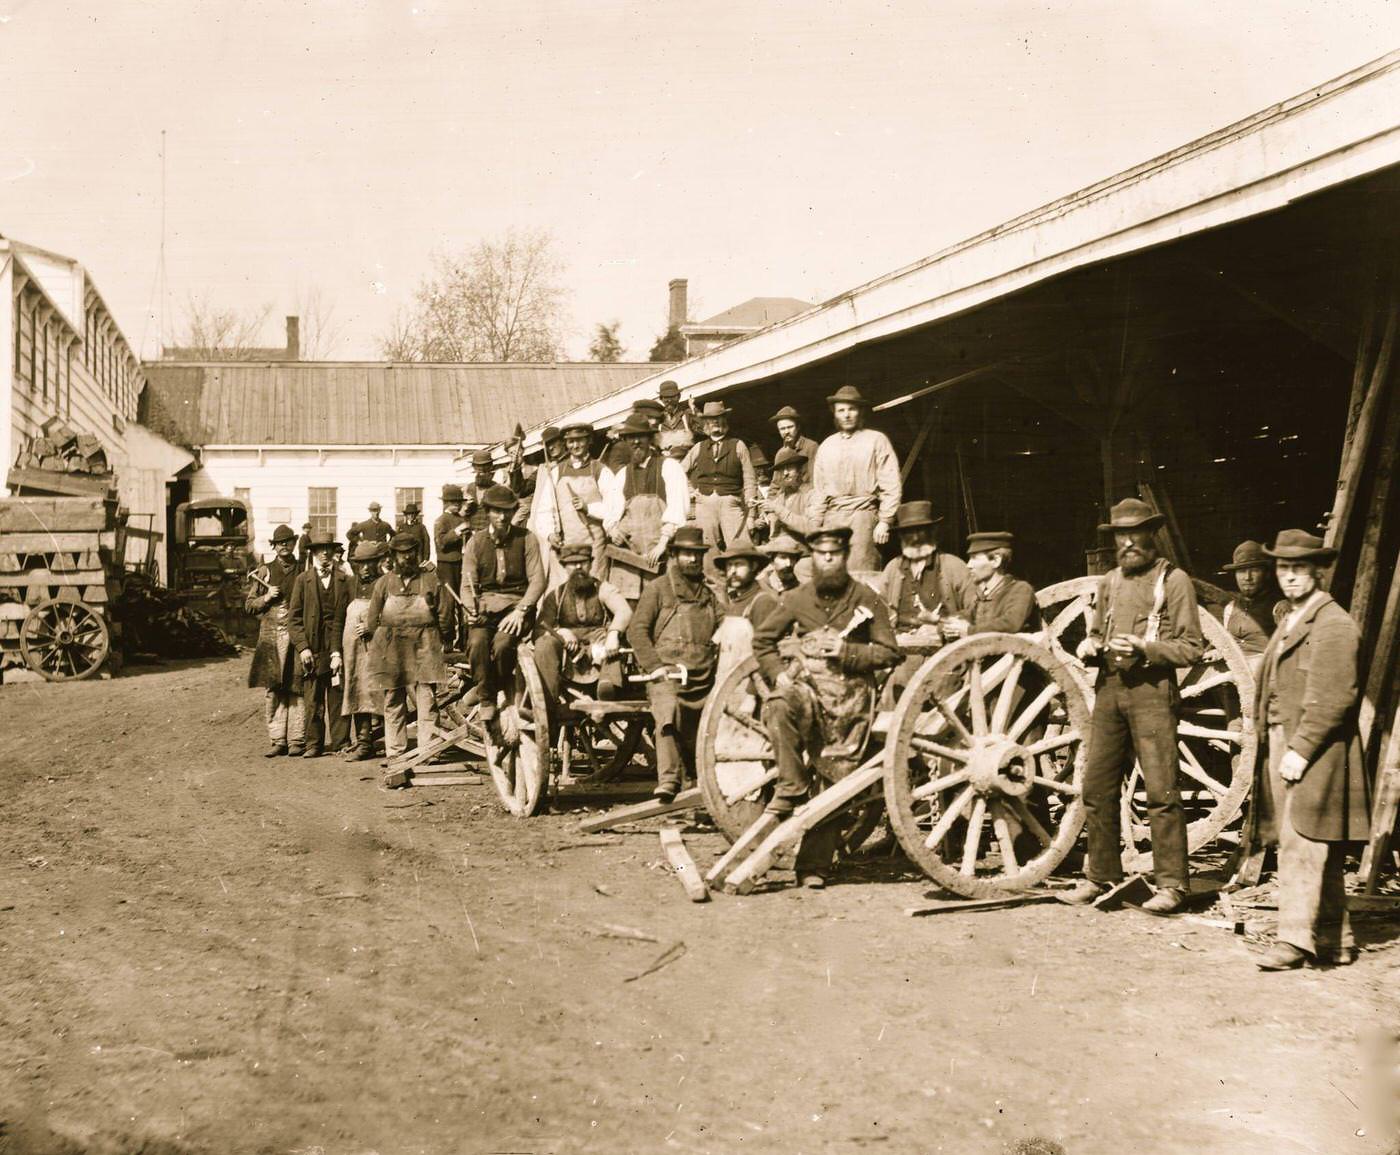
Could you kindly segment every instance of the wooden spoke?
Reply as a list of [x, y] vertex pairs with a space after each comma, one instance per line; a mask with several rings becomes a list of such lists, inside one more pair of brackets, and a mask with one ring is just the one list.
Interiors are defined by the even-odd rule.
[[1020, 865], [1014, 851], [1014, 842], [1007, 819], [999, 809], [993, 818], [993, 829], [1001, 852], [1003, 865], [1003, 872], [1009, 874], [1018, 871]]
[[958, 796], [941, 816], [925, 840], [925, 845], [930, 848], [937, 846], [947, 834], [976, 792], [972, 786], [968, 786]]
[[969, 699], [973, 733], [977, 735], [986, 735], [988, 722], [980, 661], [974, 660], [971, 664], [969, 672]]
[[1069, 729], [1057, 734], [1049, 735], [1025, 748], [1027, 753], [1030, 757], [1037, 757], [1071, 744], [1080, 739], [1080, 733], [1075, 729]]
[[1049, 833], [1021, 798], [1013, 798], [1009, 800], [1013, 811], [1021, 822], [1037, 839], [1043, 847], [1051, 846], [1053, 839]]
[[990, 724], [992, 732], [1001, 733], [1005, 731], [1014, 704], [1020, 676], [1025, 664], [1025, 658], [1017, 656], [1014, 661], [1011, 668], [1001, 686]]
[[974, 802], [966, 833], [960, 869], [964, 875], [974, 876], [983, 829], [987, 813], [987, 805], [984, 797], [978, 796]]
[[1228, 742], [1238, 744], [1243, 741], [1242, 732], [1235, 730], [1226, 730], [1210, 728], [1187, 722], [1181, 722], [1178, 726], [1178, 735]]
[[911, 798], [916, 799], [926, 798], [961, 784], [966, 781], [969, 776], [969, 770], [960, 770], [922, 784], [911, 791]]
[[1044, 709], [1061, 691], [1060, 685], [1052, 680], [1044, 687], [1021, 713], [1006, 733], [1007, 738], [1016, 742], [1031, 725]]
[[727, 701], [724, 705], [723, 710], [724, 716], [731, 719], [753, 732], [760, 735], [767, 741], [768, 733], [761, 721], [735, 707], [732, 703]]
[[973, 736], [961, 720], [957, 716], [954, 708], [947, 703], [936, 693], [931, 693], [930, 698], [936, 707], [946, 720], [956, 735], [968, 746], [973, 745]]
[[1203, 785], [1218, 797], [1224, 797], [1228, 792], [1228, 788], [1211, 777], [1201, 764], [1194, 753], [1185, 742], [1179, 742], [1178, 746], [1181, 754], [1180, 770], [1189, 777]]
[[1078, 797], [1080, 793], [1079, 787], [1070, 782], [1063, 782], [1040, 775], [1033, 775], [1032, 782], [1052, 791], [1074, 797]]
[[964, 764], [968, 761], [970, 755], [968, 751], [950, 747], [918, 735], [914, 735], [911, 739], [911, 745], [922, 753], [932, 754], [937, 757]]
[[1233, 674], [1228, 671], [1213, 672], [1195, 682], [1182, 687], [1179, 694], [1184, 699], [1192, 698], [1223, 685], [1233, 684], [1234, 678]]

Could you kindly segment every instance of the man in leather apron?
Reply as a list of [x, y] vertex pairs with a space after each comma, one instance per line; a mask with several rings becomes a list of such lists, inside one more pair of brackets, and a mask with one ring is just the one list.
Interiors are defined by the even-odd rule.
[[304, 749], [304, 718], [302, 700], [294, 688], [293, 653], [288, 626], [288, 613], [292, 587], [300, 568], [295, 558], [296, 534], [288, 525], [279, 525], [271, 537], [275, 557], [257, 569], [245, 601], [245, 611], [259, 617], [259, 631], [248, 679], [248, 686], [265, 690], [265, 719], [270, 745], [266, 757], [291, 755], [300, 756]]
[[371, 676], [369, 647], [362, 632], [375, 586], [381, 576], [381, 562], [389, 551], [383, 543], [361, 542], [353, 551], [351, 557], [350, 601], [346, 609], [342, 648], [342, 715], [349, 720], [351, 745], [346, 758], [357, 761], [368, 760], [374, 756], [375, 718], [383, 719], [385, 693], [374, 687]]
[[[652, 426], [641, 414], [631, 413], [620, 429], [620, 438], [631, 453], [631, 459], [601, 477], [603, 527], [611, 543], [643, 556], [653, 566], [659, 566], [667, 554], [670, 541], [687, 519], [689, 502], [688, 483], [681, 463], [657, 453]], [[629, 600], [640, 595], [640, 583], [633, 570], [610, 577]]]
[[647, 585], [638, 602], [626, 635], [642, 672], [653, 677], [647, 684], [648, 700], [653, 718], [658, 780], [653, 796], [669, 803], [681, 789], [687, 772], [693, 774], [695, 737], [706, 698], [712, 688], [717, 649], [712, 639], [722, 614], [717, 599], [703, 577], [705, 541], [698, 527], [684, 526], [670, 540], [670, 557], [666, 571]]
[[[815, 789], [848, 775], [861, 761], [874, 717], [878, 674], [899, 664], [900, 656], [886, 604], [866, 585], [852, 578], [847, 569], [852, 530], [844, 526], [816, 531], [810, 539], [814, 577], [797, 590], [784, 595], [754, 630], [753, 652], [770, 691], [762, 708], [762, 719], [777, 757], [778, 783], [767, 811], [785, 818]], [[815, 888], [825, 885], [844, 820], [838, 813], [804, 834], [796, 863], [801, 884]]]
[[405, 533], [391, 538], [392, 570], [378, 579], [370, 598], [361, 636], [368, 639], [372, 686], [384, 693], [385, 755], [389, 760], [407, 751], [407, 698], [412, 693], [417, 709], [417, 741], [421, 746], [432, 739], [436, 723], [435, 686], [448, 680], [437, 616], [438, 598], [442, 596], [435, 571], [422, 569], [418, 556], [418, 541]]

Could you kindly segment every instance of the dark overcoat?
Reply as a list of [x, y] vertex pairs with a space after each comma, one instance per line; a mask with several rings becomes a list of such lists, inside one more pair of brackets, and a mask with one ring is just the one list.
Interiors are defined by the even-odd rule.
[[[329, 671], [331, 654], [341, 652], [346, 612], [351, 598], [350, 581], [343, 573], [333, 568], [328, 588], [323, 589], [314, 566], [299, 575], [293, 586], [289, 609], [288, 630], [295, 656], [308, 649], [314, 654], [316, 674], [324, 674]], [[293, 661], [294, 690], [299, 693], [302, 673], [299, 657]]]
[[1255, 722], [1260, 739], [1254, 794], [1257, 833], [1265, 842], [1277, 841], [1271, 795], [1268, 783], [1268, 701], [1275, 695], [1287, 745], [1309, 760], [1304, 776], [1292, 789], [1291, 813], [1295, 830], [1314, 841], [1364, 841], [1369, 835], [1369, 794], [1357, 722], [1360, 696], [1358, 662], [1359, 632], [1351, 616], [1325, 593], [1289, 632], [1280, 624], [1266, 648], [1256, 692]]

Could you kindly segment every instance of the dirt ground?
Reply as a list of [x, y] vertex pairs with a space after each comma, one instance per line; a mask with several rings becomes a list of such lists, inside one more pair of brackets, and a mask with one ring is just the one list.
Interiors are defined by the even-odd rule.
[[[654, 832], [579, 847], [578, 808], [523, 823], [504, 816], [489, 785], [383, 792], [374, 764], [265, 758], [259, 694], [244, 688], [245, 658], [132, 671], [113, 681], [0, 688], [0, 1153], [346, 1153], [774, 1152], [1004, 1153], [1230, 1152], [1235, 1155], [1376, 1153], [1390, 1146], [1364, 1119], [1363, 1034], [1398, 1021], [1400, 926], [1371, 918], [1362, 928], [1371, 948], [1351, 969], [1261, 975], [1242, 939], [1197, 923], [1051, 906], [909, 919], [929, 885], [887, 864], [820, 893], [783, 888], [692, 905], [663, 865]], [[724, 847], [716, 833], [686, 834], [702, 870]], [[655, 973], [627, 982], [677, 941], [685, 954]], [[654, 943], [599, 936], [605, 924], [641, 929]]]

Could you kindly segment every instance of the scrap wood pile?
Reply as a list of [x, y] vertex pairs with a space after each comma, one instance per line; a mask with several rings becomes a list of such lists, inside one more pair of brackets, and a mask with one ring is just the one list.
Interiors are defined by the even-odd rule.
[[184, 604], [176, 593], [156, 585], [145, 574], [129, 574], [122, 595], [111, 607], [112, 617], [120, 623], [123, 647], [127, 655], [148, 654], [169, 659], [228, 656], [237, 653], [237, 647], [229, 635], [202, 614]]
[[59, 418], [50, 418], [41, 426], [42, 434], [29, 440], [16, 457], [8, 482], [12, 489], [23, 488], [52, 493], [100, 493], [113, 485], [113, 475], [104, 450], [98, 438], [91, 433], [78, 433]]

